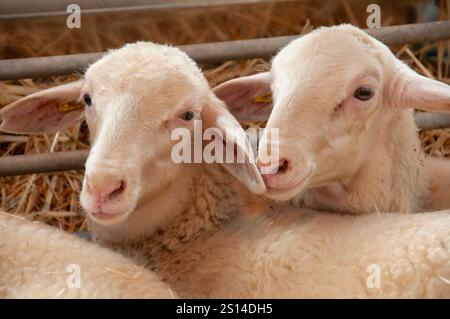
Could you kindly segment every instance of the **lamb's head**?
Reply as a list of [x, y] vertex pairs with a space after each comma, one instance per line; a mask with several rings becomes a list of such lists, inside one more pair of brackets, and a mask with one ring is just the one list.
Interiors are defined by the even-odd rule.
[[[198, 67], [186, 54], [176, 48], [148, 43], [135, 43], [113, 51], [89, 67], [83, 80], [42, 91], [24, 98], [3, 109], [0, 114], [4, 120], [0, 129], [11, 132], [56, 132], [72, 124], [84, 115], [90, 131], [91, 149], [87, 162], [80, 203], [95, 222], [104, 225], [116, 224], [125, 220], [143, 198], [154, 195], [169, 187], [190, 171], [187, 166], [199, 168], [194, 164], [177, 164], [172, 157], [173, 146], [180, 142], [172, 138], [173, 129], [182, 128], [191, 134], [195, 124], [202, 120], [202, 129], [215, 128], [218, 132], [213, 143], [226, 143], [229, 135], [221, 134], [226, 128], [234, 128], [233, 132], [240, 137], [231, 141], [236, 149], [241, 150], [247, 157], [247, 163], [222, 165], [252, 190], [260, 192], [264, 190], [264, 184], [252, 159], [251, 149], [246, 141], [244, 132], [232, 115], [227, 111], [222, 101], [216, 98]], [[83, 108], [72, 107], [72, 102], [81, 99], [86, 104]], [[164, 216], [154, 219], [155, 223], [162, 220]]]
[[[350, 181], [365, 161], [370, 161], [372, 149], [376, 143], [387, 142], [386, 129], [396, 121], [398, 112], [410, 112], [407, 108], [416, 108], [429, 110], [450, 111], [450, 89], [447, 85], [421, 76], [397, 59], [386, 46], [359, 29], [348, 25], [322, 28], [292, 42], [280, 51], [273, 61], [271, 72], [259, 75], [258, 81], [250, 77], [233, 80], [216, 88], [217, 96], [226, 101], [233, 113], [241, 113], [244, 108], [249, 119], [253, 113], [258, 120], [262, 111], [270, 108], [270, 104], [261, 104], [259, 110], [255, 100], [255, 94], [273, 91], [273, 110], [268, 121], [266, 130], [260, 142], [258, 154], [258, 164], [266, 182], [268, 196], [274, 199], [283, 200], [292, 198], [308, 188], [324, 186], [335, 181]], [[275, 143], [279, 148], [278, 161], [269, 160], [274, 157], [266, 150]], [[237, 108], [234, 96], [239, 96], [240, 100]], [[274, 129], [278, 129], [278, 140], [275, 133]]]

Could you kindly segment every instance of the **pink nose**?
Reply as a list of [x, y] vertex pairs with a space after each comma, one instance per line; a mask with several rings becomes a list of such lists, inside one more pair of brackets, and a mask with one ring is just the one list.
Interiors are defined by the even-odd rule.
[[97, 204], [101, 204], [118, 197], [123, 193], [126, 187], [125, 181], [112, 174], [106, 173], [94, 173], [96, 174], [86, 175], [86, 185], [89, 192], [96, 197]]

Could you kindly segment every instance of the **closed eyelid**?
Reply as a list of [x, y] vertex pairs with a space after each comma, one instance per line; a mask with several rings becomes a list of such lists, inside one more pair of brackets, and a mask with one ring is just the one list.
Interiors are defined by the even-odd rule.
[[185, 107], [187, 108], [183, 108], [178, 111], [177, 114], [180, 115], [190, 111], [196, 113], [201, 113], [201, 110], [194, 107]]

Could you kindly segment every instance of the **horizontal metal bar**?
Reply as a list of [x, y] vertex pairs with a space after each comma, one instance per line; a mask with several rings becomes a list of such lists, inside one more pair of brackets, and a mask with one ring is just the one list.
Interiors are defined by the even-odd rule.
[[80, 6], [81, 14], [96, 14], [132, 12], [150, 10], [170, 10], [207, 7], [245, 4], [289, 1], [296, 1], [294, 0], [79, 0], [75, 1], [71, 0], [9, 0], [2, 0], [0, 3], [0, 20], [35, 18], [41, 18], [55, 16], [68, 16], [67, 9], [68, 5], [75, 3]]
[[450, 128], [450, 113], [430, 112], [419, 112], [414, 115], [415, 117], [416, 124], [420, 129], [425, 130], [441, 129], [446, 128]]
[[[298, 35], [267, 38], [198, 44], [178, 46], [199, 63], [217, 63], [229, 60], [235, 60], [261, 57], [268, 58], [275, 54], [279, 49], [298, 37]], [[81, 54], [58, 56], [0, 60], [0, 80], [42, 77], [67, 74], [74, 72], [83, 72], [87, 66], [101, 57], [105, 53]], [[450, 21], [435, 22], [384, 27], [379, 29], [365, 30], [368, 34], [372, 35], [389, 45], [412, 42], [431, 42], [450, 39]]]
[[[70, 170], [76, 170], [84, 168], [84, 164], [88, 155], [89, 150], [80, 150], [76, 151], [71, 151], [51, 153], [47, 153], [32, 155], [24, 155], [0, 157], [0, 177], [5, 176], [22, 175], [38, 173], [47, 173]], [[450, 128], [450, 113], [425, 113], [421, 112], [415, 114], [416, 123], [418, 127], [424, 130], [446, 128]]]
[[71, 170], [76, 170], [84, 168], [84, 164], [89, 152], [88, 150], [79, 150], [75, 151], [68, 151], [51, 153], [47, 153], [28, 155], [21, 155], [0, 157], [0, 177], [5, 176], [22, 175], [40, 173], [47, 173]]

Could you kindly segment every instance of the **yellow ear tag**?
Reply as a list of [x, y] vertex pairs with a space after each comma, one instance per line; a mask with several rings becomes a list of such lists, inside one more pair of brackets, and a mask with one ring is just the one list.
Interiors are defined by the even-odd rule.
[[58, 104], [58, 112], [65, 113], [66, 113], [83, 108], [84, 108], [84, 105], [79, 103], [73, 102], [65, 102], [67, 103], [62, 103]]
[[255, 96], [254, 101], [257, 103], [271, 103], [272, 101], [272, 94], [270, 93], [266, 93], [262, 95]]

